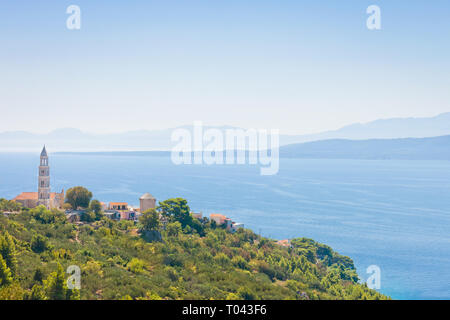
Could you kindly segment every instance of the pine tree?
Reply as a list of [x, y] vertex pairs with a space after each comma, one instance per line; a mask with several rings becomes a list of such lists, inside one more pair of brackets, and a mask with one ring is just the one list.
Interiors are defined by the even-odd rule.
[[45, 292], [42, 286], [40, 285], [34, 285], [32, 289], [31, 296], [30, 295], [30, 300], [46, 300], [47, 298], [45, 294]]
[[41, 284], [43, 283], [44, 274], [43, 273], [41, 269], [39, 268], [37, 268], [34, 273], [33, 280]]
[[69, 300], [81, 300], [81, 295], [80, 290], [76, 289], [71, 289], [73, 290], [67, 290], [67, 297], [65, 297]]
[[64, 270], [60, 264], [58, 264], [58, 268], [56, 272], [52, 272], [48, 278], [45, 282], [45, 286], [47, 291], [47, 294], [50, 300], [65, 300], [67, 296], [67, 290]]
[[13, 280], [11, 272], [2, 256], [0, 254], [0, 287], [5, 286], [11, 284]]
[[10, 270], [13, 277], [16, 275], [17, 265], [16, 251], [14, 241], [11, 235], [7, 232], [5, 232], [3, 237], [0, 237], [0, 254], [3, 258], [6, 263], [7, 266]]

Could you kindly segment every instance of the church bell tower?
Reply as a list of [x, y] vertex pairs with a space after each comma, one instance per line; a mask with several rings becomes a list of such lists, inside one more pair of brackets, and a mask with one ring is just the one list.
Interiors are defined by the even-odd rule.
[[50, 207], [50, 175], [49, 170], [48, 157], [47, 152], [45, 146], [44, 146], [40, 156], [39, 176], [38, 181], [38, 205], [44, 205], [48, 210]]

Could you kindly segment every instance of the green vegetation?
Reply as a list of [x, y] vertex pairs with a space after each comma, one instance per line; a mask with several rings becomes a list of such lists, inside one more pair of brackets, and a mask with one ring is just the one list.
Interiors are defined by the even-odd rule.
[[17, 211], [21, 209], [21, 205], [18, 203], [14, 201], [9, 201], [5, 199], [1, 198], [3, 199], [0, 199], [0, 212], [12, 212]]
[[69, 204], [70, 204], [73, 209], [84, 208], [88, 208], [93, 195], [90, 191], [83, 187], [79, 186], [71, 188], [66, 192], [66, 198], [65, 202]]
[[[201, 221], [192, 218], [187, 200], [177, 198], [163, 201], [156, 210], [150, 210], [142, 215], [139, 223], [128, 221], [112, 221], [100, 215], [96, 217], [98, 206], [94, 202], [88, 211], [93, 213], [94, 221], [77, 224], [69, 223], [61, 212], [40, 207], [30, 210], [24, 209], [7, 217], [0, 213], [0, 299], [188, 299], [385, 299], [386, 297], [359, 283], [352, 260], [336, 253], [331, 248], [309, 239], [299, 238], [291, 241], [291, 247], [280, 246], [273, 240], [261, 237], [249, 230], [241, 229], [232, 234], [205, 219]], [[70, 276], [65, 272], [71, 264], [81, 268], [81, 290], [69, 290], [65, 280]], [[145, 233], [160, 234], [154, 240], [149, 240]]]
[[141, 227], [143, 231], [148, 231], [159, 230], [160, 224], [159, 214], [156, 209], [150, 209], [144, 212], [143, 212], [140, 218]]

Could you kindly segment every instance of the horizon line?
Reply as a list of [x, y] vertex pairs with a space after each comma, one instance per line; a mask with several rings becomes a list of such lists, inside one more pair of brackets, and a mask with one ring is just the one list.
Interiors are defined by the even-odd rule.
[[[162, 128], [158, 129], [141, 129], [120, 131], [110, 132], [95, 132], [85, 131], [81, 129], [73, 127], [64, 127], [56, 128], [46, 132], [25, 131], [24, 129], [1, 131], [0, 134], [17, 133], [23, 133], [35, 135], [48, 135], [60, 131], [69, 130], [76, 131], [82, 134], [91, 135], [109, 135], [130, 133], [145, 132], [152, 132], [170, 130], [174, 130], [180, 128], [190, 127], [194, 125], [192, 124], [178, 125], [180, 126]], [[445, 115], [450, 114], [450, 111], [438, 113], [432, 116], [424, 116], [394, 117], [378, 118], [373, 120], [362, 122], [352, 122], [334, 129], [329, 129], [322, 131], [318, 131], [307, 133], [281, 133], [282, 135], [291, 136], [295, 136], [299, 135], [303, 136], [310, 135], [339, 130], [353, 125], [364, 125], [379, 121], [396, 120], [419, 119], [431, 119], [439, 117]], [[216, 125], [208, 124], [204, 124], [205, 127], [209, 127], [220, 128], [227, 127], [235, 129], [252, 129], [250, 128], [244, 128], [237, 126], [233, 126], [228, 124]]]

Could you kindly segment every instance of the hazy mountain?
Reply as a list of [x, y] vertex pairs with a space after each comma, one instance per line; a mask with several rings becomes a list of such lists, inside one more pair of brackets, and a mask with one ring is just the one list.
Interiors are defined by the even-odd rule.
[[[288, 145], [280, 147], [279, 153], [281, 158], [334, 159], [351, 159], [384, 160], [394, 159], [403, 160], [450, 160], [450, 136], [446, 136], [427, 138], [378, 139], [362, 140], [350, 140], [340, 139], [326, 140]], [[168, 151], [108, 151], [104, 152], [63, 152], [63, 154], [77, 154], [101, 156], [140, 156], [165, 157], [170, 158], [172, 152]], [[248, 157], [248, 151], [245, 156]]]
[[[77, 129], [69, 128], [55, 130], [47, 134], [35, 134], [23, 131], [7, 132], [0, 133], [0, 151], [12, 152], [17, 151], [21, 152], [25, 151], [38, 152], [45, 143], [50, 152], [73, 151], [85, 151], [89, 152], [94, 151], [118, 151], [163, 150], [171, 150], [175, 143], [171, 142], [171, 136], [174, 129], [167, 129], [150, 131], [144, 130], [129, 131], [120, 133], [100, 134], [85, 133]], [[221, 130], [225, 130], [234, 127], [224, 126], [222, 127], [213, 127]], [[182, 126], [182, 128], [192, 131], [192, 126]], [[212, 127], [204, 126], [205, 130]]]
[[[157, 150], [170, 150], [174, 144], [171, 140], [171, 135], [174, 129], [154, 130], [141, 130], [110, 134], [95, 134], [85, 133], [77, 129], [66, 128], [56, 130], [46, 134], [35, 134], [23, 131], [6, 132], [0, 133], [0, 151], [27, 151], [38, 152], [45, 143], [52, 152], [61, 151], [120, 151]], [[353, 124], [342, 128], [338, 130], [308, 135], [280, 135], [280, 142], [281, 146], [295, 143], [335, 139], [363, 140], [370, 139], [383, 139], [404, 138], [408, 137], [417, 138], [450, 135], [450, 112], [429, 118], [400, 118], [379, 120], [363, 124]], [[224, 126], [217, 129], [225, 130], [234, 127]], [[192, 126], [185, 126], [181, 128], [192, 129]], [[205, 125], [205, 129], [210, 128]]]
[[284, 146], [280, 148], [280, 157], [285, 158], [308, 158], [347, 159], [390, 159], [425, 160], [450, 160], [450, 136], [440, 136], [442, 137], [422, 138], [384, 139], [358, 140], [338, 140], [340, 139], [318, 141]]
[[349, 125], [337, 130], [315, 134], [298, 136], [288, 136], [284, 138], [284, 142], [292, 143], [334, 139], [346, 139], [355, 140], [378, 139], [415, 138], [432, 137], [450, 135], [450, 113], [444, 113], [434, 117], [424, 118], [397, 118], [376, 120], [368, 123], [358, 123]]

